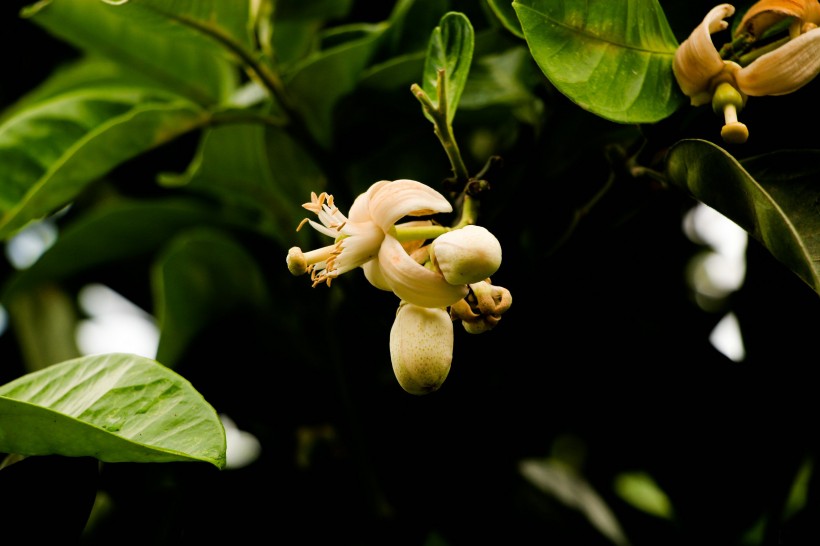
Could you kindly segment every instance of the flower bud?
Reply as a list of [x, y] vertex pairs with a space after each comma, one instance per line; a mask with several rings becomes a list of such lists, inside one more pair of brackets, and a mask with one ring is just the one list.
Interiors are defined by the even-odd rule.
[[399, 306], [390, 335], [390, 351], [393, 370], [400, 385], [407, 392], [417, 395], [427, 394], [438, 390], [448, 375], [451, 366], [454, 342], [452, 321], [445, 308], [426, 308], [403, 302]]
[[434, 264], [441, 272], [448, 284], [457, 285], [476, 283], [489, 277], [497, 271], [501, 264], [502, 252], [500, 243], [486, 228], [474, 225], [469, 225], [441, 235], [430, 244], [430, 255]]

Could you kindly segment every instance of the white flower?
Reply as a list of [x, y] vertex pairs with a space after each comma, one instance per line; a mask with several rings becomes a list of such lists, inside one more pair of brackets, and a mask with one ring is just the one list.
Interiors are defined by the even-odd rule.
[[403, 302], [399, 306], [390, 335], [390, 352], [392, 365], [396, 378], [403, 389], [411, 394], [420, 395], [431, 393], [439, 389], [448, 375], [451, 367], [454, 343], [453, 322], [445, 308], [425, 308]]
[[[396, 237], [396, 222], [408, 216], [424, 216], [452, 211], [452, 206], [443, 196], [425, 184], [411, 180], [378, 181], [356, 199], [347, 216], [341, 213], [334, 203], [333, 197], [324, 193], [311, 195], [311, 202], [302, 206], [318, 215], [319, 222], [307, 220], [314, 229], [335, 239], [335, 244], [305, 253], [296, 247], [290, 249], [287, 260], [289, 269], [294, 274], [310, 272], [314, 286], [324, 283], [329, 285], [333, 279], [346, 272], [359, 267], [363, 267], [366, 278], [376, 287], [394, 292], [401, 299], [422, 307], [446, 307], [463, 298], [468, 292], [467, 285], [450, 285], [440, 272], [428, 269], [411, 257], [410, 252], [420, 247], [425, 240], [410, 241], [403, 244]], [[398, 227], [405, 226], [432, 225], [431, 221], [398, 223]]]

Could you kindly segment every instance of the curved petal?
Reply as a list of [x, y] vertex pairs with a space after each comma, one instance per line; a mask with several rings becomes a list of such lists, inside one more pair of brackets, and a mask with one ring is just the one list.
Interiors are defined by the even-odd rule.
[[761, 56], [749, 65], [738, 71], [735, 76], [736, 81], [741, 91], [750, 96], [782, 95], [794, 92], [815, 78], [820, 72], [820, 27], [803, 34], [771, 52]]
[[378, 260], [371, 260], [362, 265], [362, 267], [366, 279], [376, 288], [387, 291], [392, 291], [383, 274], [382, 273]]
[[360, 222], [371, 221], [370, 204], [371, 195], [375, 192], [382, 186], [389, 183], [389, 181], [383, 180], [373, 184], [363, 193], [356, 198], [348, 213], [348, 220], [354, 222]]
[[714, 45], [710, 34], [726, 29], [728, 24], [724, 19], [732, 15], [735, 10], [733, 6], [728, 4], [721, 4], [712, 9], [707, 15], [702, 22], [679, 47], [676, 51], [673, 63], [673, 72], [683, 93], [691, 98], [691, 104], [695, 106], [708, 103], [711, 99], [711, 80], [724, 69], [724, 62]]
[[390, 236], [386, 236], [380, 248], [378, 261], [383, 279], [400, 299], [422, 307], [446, 307], [464, 298], [468, 292], [468, 287], [464, 285], [452, 285], [446, 282], [442, 275], [427, 268], [414, 261], [405, 251], [397, 239]]
[[803, 20], [810, 11], [809, 3], [818, 4], [816, 0], [807, 1], [803, 0], [760, 0], [750, 7], [743, 17], [735, 31], [736, 37], [745, 31], [757, 38], [770, 27], [787, 17], [793, 17]]
[[369, 209], [372, 220], [376, 223], [386, 232], [399, 220], [407, 215], [418, 216], [443, 212], [452, 212], [452, 207], [445, 197], [427, 185], [413, 180], [400, 179], [378, 187], [372, 187], [373, 191], [369, 191], [370, 197]]

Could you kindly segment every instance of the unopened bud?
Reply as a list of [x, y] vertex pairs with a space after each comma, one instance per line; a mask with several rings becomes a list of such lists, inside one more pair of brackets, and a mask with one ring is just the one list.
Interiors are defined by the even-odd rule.
[[473, 225], [469, 225], [441, 235], [430, 244], [430, 255], [434, 264], [441, 272], [449, 284], [458, 285], [476, 283], [493, 275], [500, 267], [502, 255], [501, 245], [494, 235], [484, 227]]
[[426, 308], [403, 302], [399, 306], [390, 335], [390, 354], [394, 373], [401, 387], [409, 393], [417, 395], [427, 394], [438, 390], [448, 375], [451, 366], [454, 342], [452, 321], [447, 311], [440, 308]]

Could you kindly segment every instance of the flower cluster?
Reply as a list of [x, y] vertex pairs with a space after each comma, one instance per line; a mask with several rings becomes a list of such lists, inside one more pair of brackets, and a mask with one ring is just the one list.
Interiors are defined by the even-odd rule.
[[[820, 72], [820, 6], [817, 0], [760, 0], [747, 11], [733, 32], [733, 40], [719, 51], [713, 43], [711, 35], [728, 28], [727, 18], [736, 12], [731, 4], [721, 4], [710, 10], [702, 22], [677, 49], [673, 64], [673, 72], [680, 87], [694, 107], [711, 102], [715, 111], [724, 115], [725, 124], [720, 134], [726, 142], [742, 143], [746, 141], [749, 133], [745, 125], [738, 121], [737, 115], [745, 105], [748, 96], [784, 95], [796, 91], [814, 79]], [[778, 32], [785, 32], [786, 36], [778, 38]]]
[[486, 228], [471, 224], [453, 227], [443, 226], [423, 217], [452, 212], [452, 206], [446, 198], [425, 184], [412, 180], [378, 181], [356, 198], [347, 216], [337, 208], [332, 195], [314, 193], [303, 207], [316, 214], [318, 221], [305, 219], [299, 227], [307, 223], [319, 232], [334, 239], [330, 245], [304, 253], [299, 247], [290, 248], [287, 258], [288, 269], [293, 275], [309, 274], [314, 287], [323, 284], [330, 286], [334, 278], [359, 267], [373, 286], [393, 293], [401, 300], [390, 335], [390, 352], [394, 372], [401, 386], [409, 393], [422, 394], [437, 391], [449, 373], [453, 348], [453, 320], [461, 319], [467, 332], [478, 333], [492, 329], [512, 302], [508, 290], [490, 284], [490, 278], [501, 265], [501, 245]]

